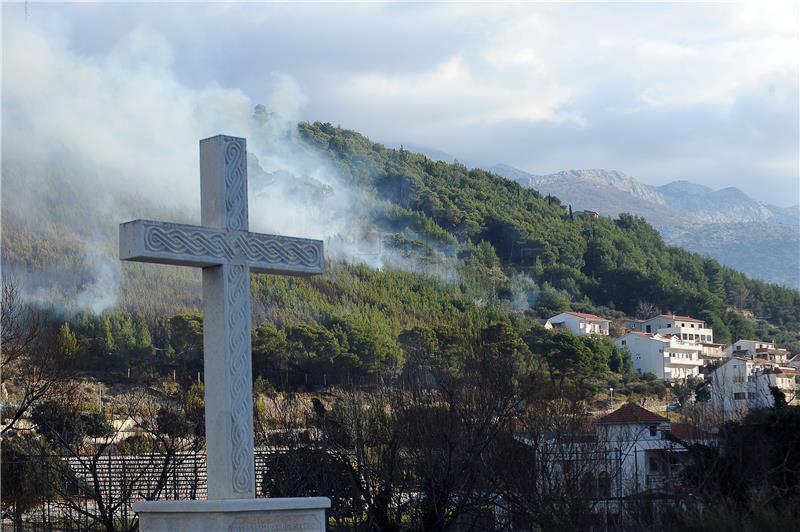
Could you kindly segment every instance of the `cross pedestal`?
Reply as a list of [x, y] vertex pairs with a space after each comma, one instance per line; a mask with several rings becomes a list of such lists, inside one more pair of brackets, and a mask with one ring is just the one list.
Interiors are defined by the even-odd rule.
[[256, 499], [253, 442], [251, 341], [250, 272], [303, 276], [318, 274], [325, 270], [322, 241], [248, 232], [246, 139], [220, 135], [200, 141], [201, 201], [201, 226], [139, 220], [120, 224], [120, 260], [200, 267], [203, 271], [206, 456], [208, 479], [208, 501], [148, 501], [135, 504], [143, 532], [186, 530], [196, 531], [325, 530], [325, 509], [331, 505], [328, 498]]

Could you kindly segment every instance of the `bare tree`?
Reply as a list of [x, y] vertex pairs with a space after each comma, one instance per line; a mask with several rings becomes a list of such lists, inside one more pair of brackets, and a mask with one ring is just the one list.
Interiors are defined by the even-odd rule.
[[635, 312], [635, 317], [638, 319], [645, 320], [657, 315], [661, 312], [657, 305], [649, 301], [640, 300], [637, 305]]
[[35, 404], [45, 399], [58, 397], [68, 394], [74, 387], [74, 366], [69, 359], [75, 354], [64, 344], [57, 328], [40, 312], [23, 301], [16, 286], [8, 281], [2, 284], [2, 309], [0, 313], [2, 332], [2, 344], [0, 348], [0, 366], [4, 383], [12, 392], [12, 400], [3, 403], [2, 419], [9, 419], [0, 432], [0, 436], [5, 435], [10, 431], [19, 429], [18, 423]]
[[[134, 501], [164, 498], [195, 498], [200, 479], [197, 455], [203, 441], [191, 433], [191, 426], [181, 408], [143, 391], [137, 391], [109, 404], [105, 412], [83, 413], [77, 403], [55, 405], [56, 411], [49, 415], [37, 411], [35, 417], [39, 430], [51, 443], [53, 450], [61, 456], [59, 474], [61, 481], [54, 484], [58, 501], [66, 513], [80, 515], [90, 526], [99, 527], [108, 532], [138, 529], [138, 518], [131, 508]], [[68, 427], [58, 426], [59, 419], [74, 416], [77, 421]], [[181, 466], [189, 461], [188, 474], [190, 478], [179, 478]], [[124, 431], [135, 433], [125, 439]], [[173, 484], [175, 492], [168, 492]]]

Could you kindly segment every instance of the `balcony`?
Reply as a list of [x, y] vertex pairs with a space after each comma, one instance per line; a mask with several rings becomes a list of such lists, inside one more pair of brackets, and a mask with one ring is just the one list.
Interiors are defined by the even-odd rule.
[[700, 358], [690, 358], [682, 357], [678, 354], [672, 353], [664, 353], [664, 366], [667, 367], [671, 366], [674, 367], [699, 367], [703, 365], [703, 360]]

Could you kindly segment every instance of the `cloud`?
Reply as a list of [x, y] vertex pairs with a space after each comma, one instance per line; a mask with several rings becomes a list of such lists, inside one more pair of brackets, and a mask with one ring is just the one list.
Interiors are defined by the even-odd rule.
[[[693, 4], [425, 5], [379, 4], [342, 6], [254, 4], [154, 5], [30, 5], [30, 20], [38, 21], [50, 16], [63, 22], [63, 44], [86, 58], [104, 58], [132, 28], [144, 27], [170, 44], [171, 56], [152, 55], [171, 67], [175, 81], [194, 91], [238, 92], [251, 101], [261, 101], [277, 72], [291, 76], [306, 97], [298, 118], [328, 121], [358, 130], [381, 142], [431, 146], [479, 164], [510, 163], [534, 171], [580, 167], [592, 163], [628, 172], [655, 184], [675, 178], [739, 186], [761, 199], [784, 204], [797, 202], [797, 159], [798, 13], [793, 2], [760, 4]], [[774, 184], [766, 188], [749, 185], [754, 179]], [[693, 173], [692, 161], [703, 162]], [[5, 5], [6, 12], [22, 7]]]

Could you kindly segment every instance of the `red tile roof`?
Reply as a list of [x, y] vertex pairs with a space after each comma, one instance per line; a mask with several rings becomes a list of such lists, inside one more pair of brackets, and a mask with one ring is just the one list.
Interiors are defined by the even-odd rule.
[[701, 440], [718, 439], [718, 436], [707, 432], [695, 426], [685, 423], [672, 422], [670, 431], [673, 436], [681, 440], [695, 440], [693, 441]]
[[690, 316], [684, 316], [672, 314], [662, 314], [658, 316], [657, 317], [661, 316], [671, 318], [675, 320], [688, 321], [703, 323], [703, 320], [698, 319]]
[[633, 403], [627, 403], [615, 411], [597, 420], [597, 424], [656, 424], [669, 422], [669, 420], [644, 408]]
[[611, 321], [606, 318], [601, 317], [591, 314], [586, 313], [570, 312], [566, 312], [566, 314], [585, 319], [597, 320], [602, 321]]

